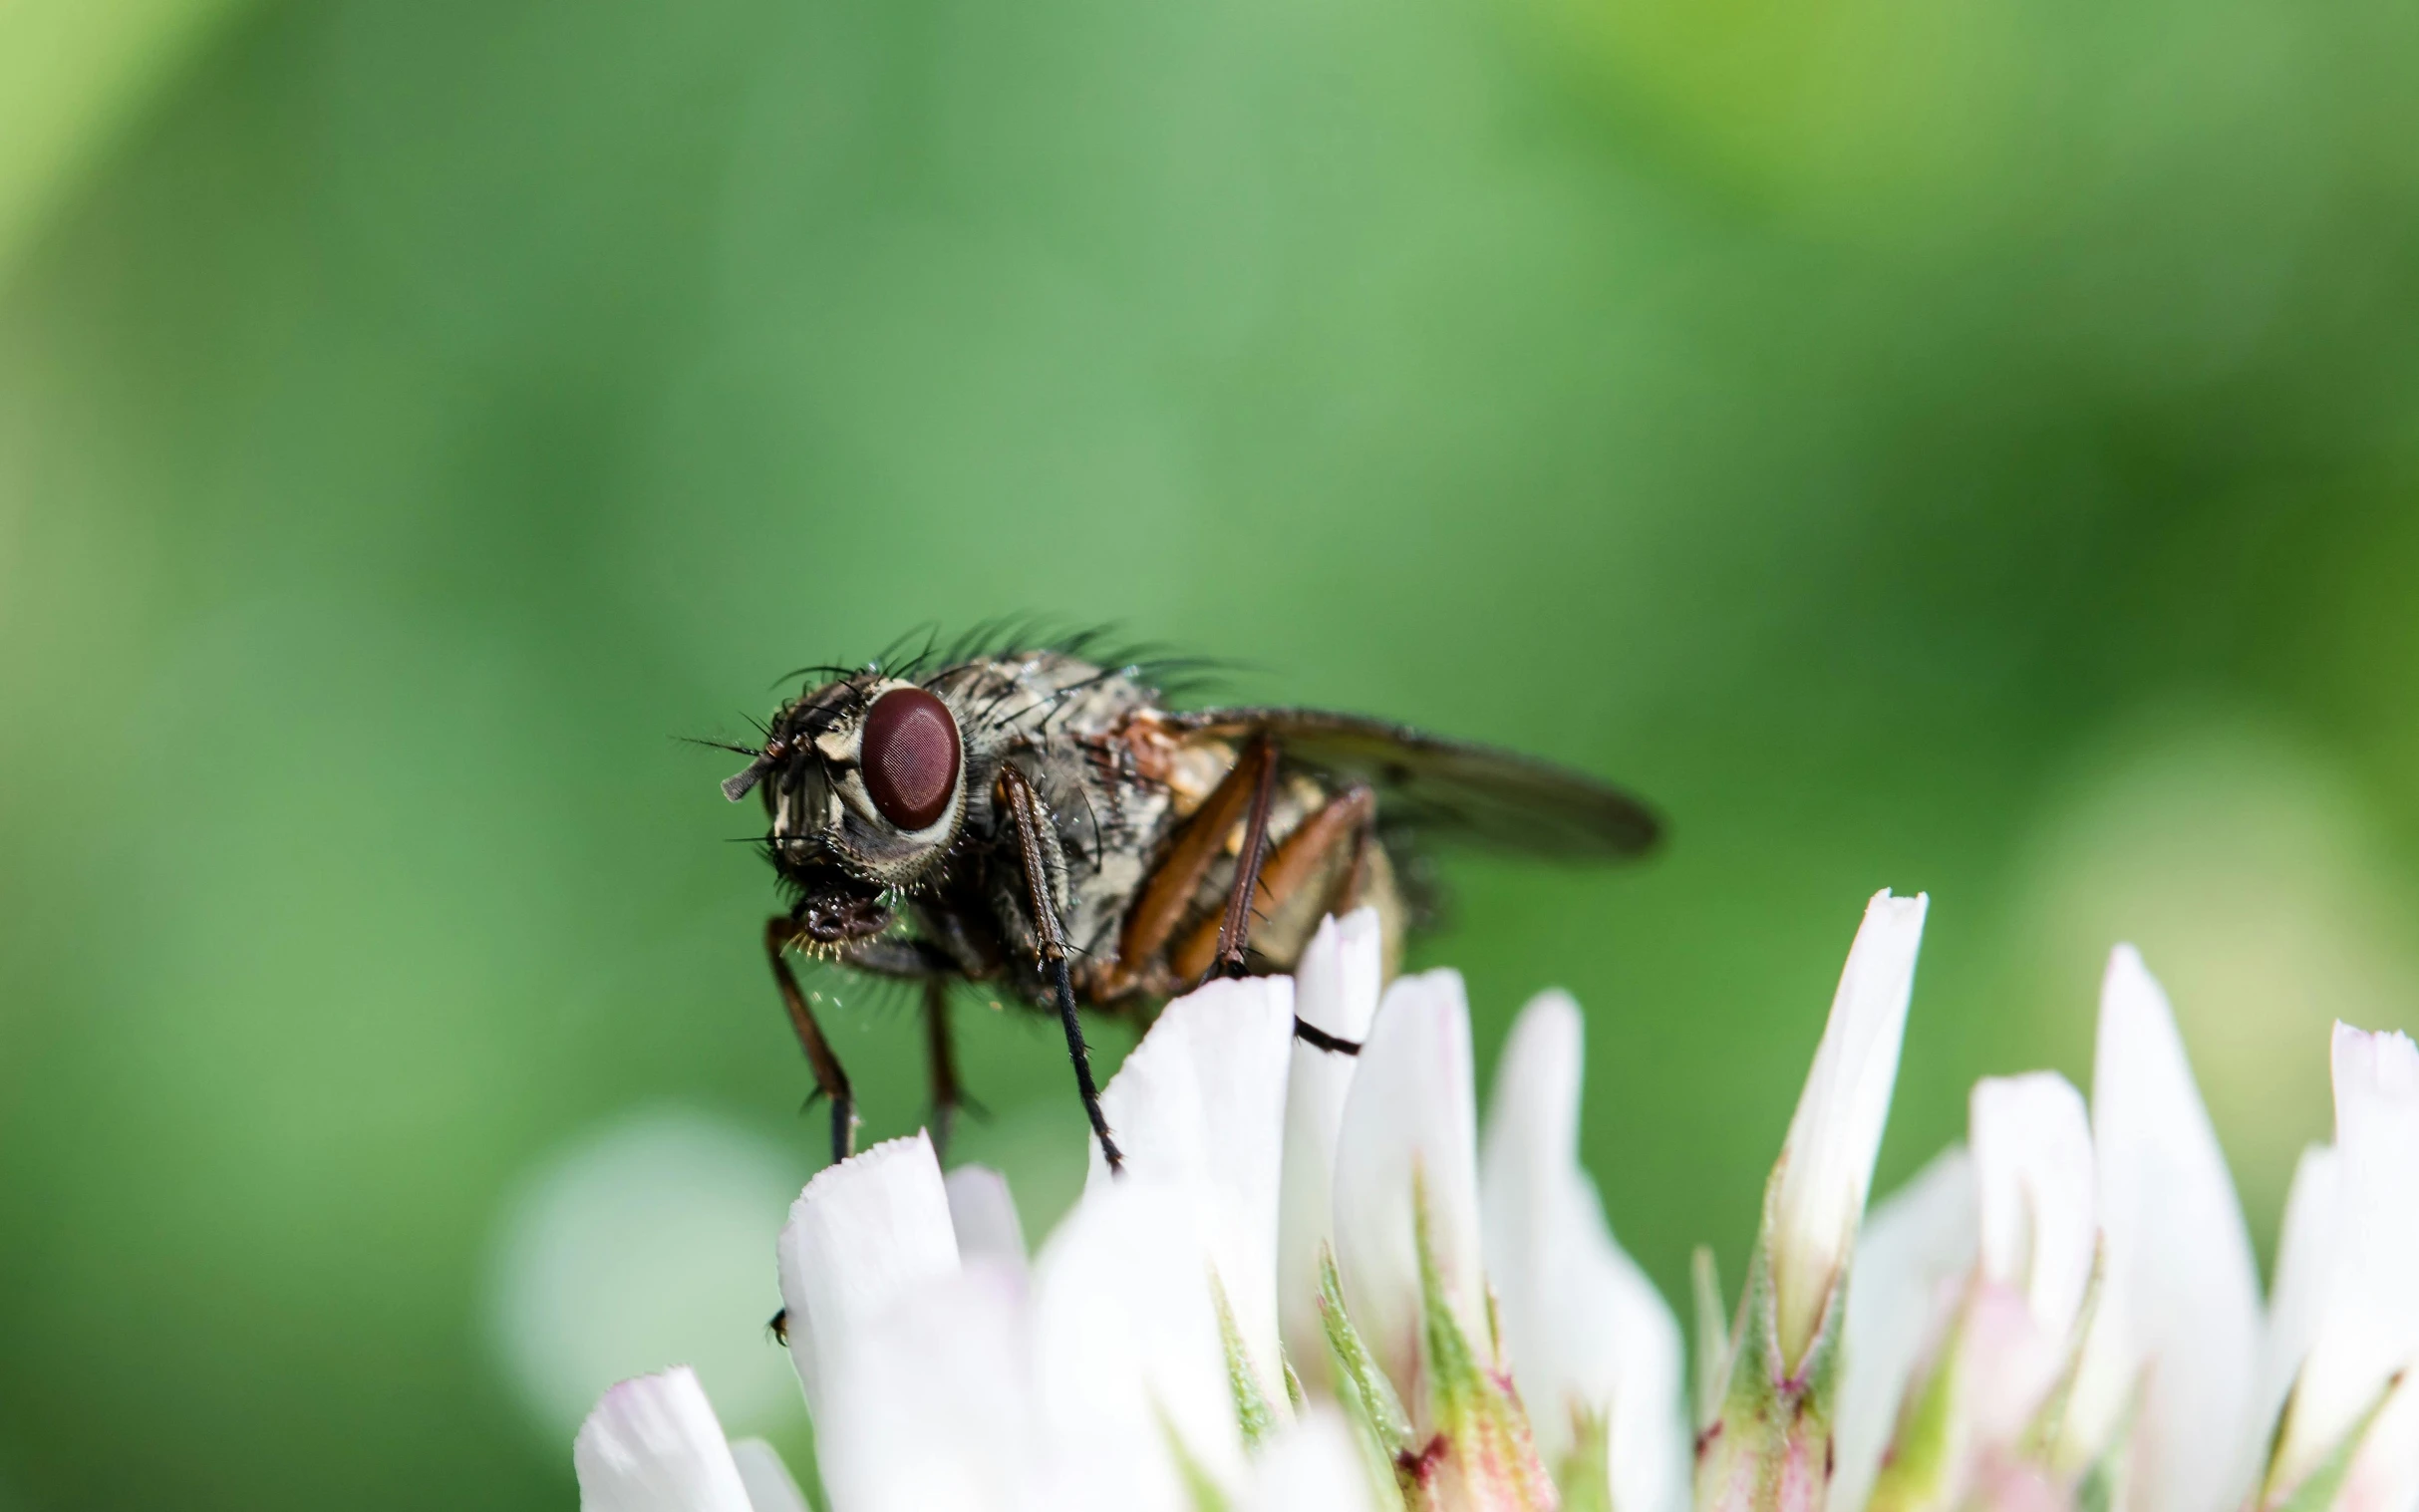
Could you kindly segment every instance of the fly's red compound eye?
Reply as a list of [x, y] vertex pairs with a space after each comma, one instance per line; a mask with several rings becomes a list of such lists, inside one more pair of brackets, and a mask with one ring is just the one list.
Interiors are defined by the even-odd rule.
[[922, 689], [900, 688], [878, 697], [867, 715], [861, 747], [861, 770], [866, 789], [879, 813], [902, 829], [914, 831], [930, 827], [946, 813], [957, 782], [961, 749], [957, 725], [944, 702]]

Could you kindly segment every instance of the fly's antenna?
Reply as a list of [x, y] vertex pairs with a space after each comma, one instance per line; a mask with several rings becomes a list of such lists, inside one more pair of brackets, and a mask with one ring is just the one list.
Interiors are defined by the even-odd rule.
[[761, 748], [745, 746], [716, 739], [688, 737], [673, 737], [679, 743], [736, 754], [754, 759], [761, 755]]
[[787, 741], [776, 738], [768, 742], [760, 752], [745, 753], [753, 756], [747, 767], [721, 782], [721, 788], [728, 801], [739, 802], [756, 787], [769, 769], [787, 757], [793, 749]]

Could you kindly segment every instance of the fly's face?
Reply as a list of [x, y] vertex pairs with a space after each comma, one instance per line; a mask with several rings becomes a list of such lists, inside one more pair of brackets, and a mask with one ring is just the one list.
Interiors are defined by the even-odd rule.
[[957, 717], [942, 698], [912, 683], [863, 674], [819, 688], [789, 705], [776, 717], [761, 755], [723, 787], [735, 801], [760, 782], [771, 823], [771, 857], [802, 897], [798, 920], [808, 940], [836, 945], [881, 934], [892, 922], [888, 896], [916, 886], [935, 871], [965, 822], [966, 757]]

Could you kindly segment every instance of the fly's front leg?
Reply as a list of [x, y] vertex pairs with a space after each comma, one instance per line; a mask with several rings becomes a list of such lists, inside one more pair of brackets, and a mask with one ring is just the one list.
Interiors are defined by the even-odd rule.
[[831, 1101], [831, 1146], [834, 1163], [847, 1159], [852, 1152], [856, 1121], [853, 1095], [845, 1073], [819, 1027], [784, 953], [799, 931], [795, 919], [775, 915], [765, 926], [763, 944], [786, 1010], [816, 1081], [817, 1092]]
[[998, 780], [998, 797], [1016, 832], [1019, 859], [1025, 877], [1036, 942], [1045, 972], [1050, 976], [1083, 1106], [1111, 1173], [1120, 1172], [1123, 1158], [1105, 1121], [1081, 1029], [1067, 961], [1067, 948], [1052, 895], [1043, 835], [1045, 820], [1038, 798], [1026, 776], [1014, 766], [1002, 766]]
[[961, 1108], [981, 1109], [964, 1091], [959, 1075], [949, 1016], [949, 987], [964, 974], [946, 952], [922, 940], [886, 938], [858, 942], [842, 951], [840, 962], [851, 969], [920, 985], [932, 1098], [930, 1130], [937, 1156], [945, 1156]]

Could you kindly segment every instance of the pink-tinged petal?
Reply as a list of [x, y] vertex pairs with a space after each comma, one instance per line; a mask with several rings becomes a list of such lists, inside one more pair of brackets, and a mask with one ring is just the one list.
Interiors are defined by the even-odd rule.
[[1060, 1503], [1161, 1512], [1189, 1512], [1192, 1503], [1177, 1453], [1229, 1495], [1244, 1479], [1243, 1444], [1209, 1271], [1193, 1231], [1193, 1197], [1128, 1169], [1130, 1174], [1089, 1191], [1046, 1243], [1036, 1261], [1034, 1286], [1035, 1393], [1044, 1438], [1063, 1476]]
[[2332, 1282], [2337, 1259], [2342, 1161], [2333, 1146], [2311, 1145], [2302, 1152], [2289, 1189], [2280, 1230], [2267, 1322], [2261, 1353], [2259, 1410], [2255, 1420], [2264, 1439], [2269, 1436], [2310, 1347]]
[[1979, 1448], [2011, 1451], [2063, 1375], [2074, 1349], [2074, 1332], [2098, 1256], [2093, 1145], [2083, 1098], [2064, 1078], [2048, 1071], [2015, 1077], [1982, 1079], [1969, 1096], [1969, 1141], [1977, 1185], [1980, 1282], [1968, 1307], [1958, 1359], [1961, 1435]]
[[1338, 1137], [1334, 1201], [1337, 1261], [1347, 1312], [1407, 1405], [1426, 1397], [1419, 1384], [1421, 1291], [1415, 1220], [1415, 1190], [1424, 1192], [1432, 1251], [1446, 1305], [1473, 1348], [1484, 1356], [1490, 1340], [1478, 1228], [1474, 1105], [1469, 1024], [1462, 980], [1454, 971], [1440, 970], [1396, 980], [1382, 1000], [1350, 1089]]
[[1102, 1093], [1102, 1107], [1125, 1155], [1123, 1178], [1112, 1177], [1094, 1143], [1087, 1196], [1130, 1181], [1182, 1194], [1190, 1215], [1186, 1228], [1217, 1280], [1262, 1389], [1281, 1412], [1285, 1409], [1276, 1293], [1278, 1214], [1288, 1070], [1293, 1041], [1294, 993], [1291, 978], [1217, 980], [1168, 1005]]
[[[2336, 1025], [2332, 1053], [2340, 1174], [2335, 1254], [2315, 1330], [2293, 1390], [2284, 1440], [2278, 1447], [2271, 1488], [2288, 1489], [2329, 1456], [2372, 1408], [2395, 1376], [2419, 1366], [2419, 1046], [2400, 1034], [2371, 1034]], [[2389, 1405], [2364, 1438], [2341, 1496], [2356, 1492], [2376, 1506], [2404, 1509], [2419, 1503], [2419, 1449], [2403, 1419], [2414, 1410], [2398, 1401]]]
[[[1320, 1255], [1333, 1241], [1333, 1179], [1336, 1141], [1358, 1058], [1294, 1041], [1287, 1092], [1280, 1212], [1278, 1280], [1281, 1332], [1287, 1356], [1304, 1381], [1316, 1390], [1329, 1382], [1330, 1362], [1318, 1307]], [[1355, 1045], [1367, 1038], [1382, 984], [1381, 930], [1375, 910], [1367, 908], [1324, 921], [1297, 969], [1295, 1010], [1306, 1024]]]
[[2092, 1279], [2092, 1257], [2100, 1246], [2100, 1219], [2092, 1192], [2092, 1131], [2081, 1093], [2054, 1071], [2034, 1071], [2028, 1076], [1988, 1076], [1973, 1084], [1968, 1140], [1973, 1150], [1973, 1182], [1981, 1202], [1981, 1274], [2021, 1293], [2039, 1326], [2060, 1336], [2072, 1328]]
[[1934, 1157], [1908, 1184], [1876, 1206], [1863, 1225], [1850, 1277], [1843, 1338], [1846, 1367], [1835, 1416], [1836, 1469], [1828, 1504], [1832, 1512], [1863, 1512], [1890, 1441], [1910, 1380], [1920, 1361], [1938, 1345], [1975, 1267], [1977, 1250], [1977, 1200], [1972, 1162], [1961, 1146]]
[[1369, 1477], [1346, 1421], [1332, 1406], [1314, 1405], [1255, 1457], [1250, 1484], [1240, 1502], [1241, 1512], [1375, 1512]]
[[1891, 1100], [1927, 907], [1926, 895], [1904, 900], [1885, 891], [1872, 898], [1845, 967], [1825, 1030], [1784, 1143], [1770, 1242], [1778, 1340], [1784, 1363], [1794, 1370], [1810, 1345], [1854, 1246]]
[[1594, 1184], [1577, 1162], [1585, 1032], [1579, 1006], [1564, 993], [1548, 993], [1531, 1002], [1516, 1022], [1498, 1066], [1483, 1143], [1480, 1173], [1481, 1228], [1487, 1278], [1496, 1294], [1505, 1354], [1529, 1416], [1538, 1458], [1559, 1467], [1579, 1442], [1582, 1418], [1603, 1423], [1613, 1504], [1632, 1512], [1672, 1512], [1686, 1501], [1691, 1450], [1681, 1397], [1683, 1356], [1678, 1324], [1652, 1283], [1612, 1238]]
[[945, 1184], [928, 1138], [922, 1133], [874, 1146], [817, 1174], [795, 1201], [775, 1249], [790, 1349], [812, 1416], [820, 1423], [834, 1393], [829, 1364], [846, 1347], [848, 1331], [881, 1314], [898, 1295], [959, 1269], [959, 1257]]
[[2127, 1505], [2139, 1512], [2227, 1512], [2249, 1491], [2258, 1456], [2256, 1371], [2261, 1318], [2256, 1268], [2240, 1204], [2165, 996], [2130, 946], [2113, 953], [2103, 986], [2091, 1104], [2105, 1255], [2102, 1289], [2066, 1420], [2071, 1455], [2093, 1456], [2105, 1448], [2139, 1393], [2129, 1439]]
[[811, 1512], [809, 1504], [775, 1449], [762, 1438], [744, 1438], [731, 1443], [731, 1451], [754, 1512]]
[[959, 1253], [964, 1261], [987, 1260], [1024, 1268], [1027, 1258], [1021, 1221], [1005, 1175], [992, 1167], [969, 1164], [950, 1171], [944, 1181]]
[[2062, 1342], [2075, 1323], [2088, 1290], [2097, 1248], [2094, 1154], [2088, 1117], [2081, 1094], [2061, 1076], [2050, 1071], [1981, 1080], [1970, 1093], [1969, 1140], [1979, 1201], [1979, 1254], [1983, 1276], [2022, 1293], [2036, 1326]]
[[1997, 1458], [1985, 1464], [1963, 1505], [1971, 1512], [2074, 1512], [2075, 1500], [2070, 1488], [2035, 1464]]
[[817, 1456], [831, 1512], [1015, 1512], [1044, 1505], [1050, 1463], [1036, 1408], [1025, 1279], [1017, 1266], [977, 1261], [950, 1275], [933, 1278], [895, 1296], [881, 1314], [852, 1328], [833, 1369], [846, 1383], [817, 1422]]
[[752, 1512], [749, 1496], [718, 1420], [695, 1374], [685, 1366], [620, 1382], [608, 1390], [581, 1428], [574, 1443], [574, 1462], [583, 1512]]

